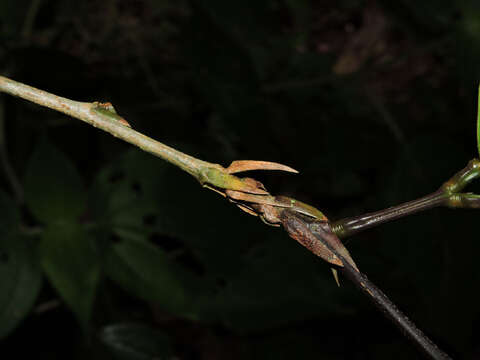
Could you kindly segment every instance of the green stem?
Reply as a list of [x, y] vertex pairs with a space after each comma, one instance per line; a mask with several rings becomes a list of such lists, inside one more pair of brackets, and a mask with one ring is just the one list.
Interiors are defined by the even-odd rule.
[[480, 195], [478, 195], [470, 193], [465, 193], [463, 194], [452, 194], [449, 199], [447, 206], [453, 208], [480, 208]]
[[[195, 177], [201, 183], [212, 184], [218, 188], [244, 191], [246, 184], [240, 179], [226, 173], [221, 166], [197, 159], [146, 136], [122, 124], [115, 113], [108, 111], [97, 103], [79, 102], [55, 95], [15, 81], [0, 75], [0, 91], [19, 97], [37, 104], [60, 112], [83, 121], [93, 126], [101, 129], [113, 135], [171, 163]], [[480, 176], [480, 159], [472, 159], [466, 167], [456, 174], [436, 192], [425, 197], [383, 210], [355, 217], [345, 219], [332, 223], [332, 227], [336, 234], [341, 237], [349, 236], [363, 230], [421, 211], [438, 206], [459, 207], [469, 207], [476, 208], [480, 207], [480, 197], [473, 194], [459, 194], [461, 190], [474, 179]]]
[[118, 138], [137, 146], [143, 150], [161, 158], [180, 168], [200, 180], [201, 172], [208, 168], [219, 167], [218, 165], [210, 163], [194, 158], [142, 134], [122, 124], [111, 117], [97, 110], [97, 105], [93, 103], [75, 101], [49, 93], [45, 91], [20, 83], [2, 76], [0, 76], [0, 91], [19, 97], [37, 104], [60, 112], [83, 121], [93, 126], [103, 130]]
[[472, 181], [480, 176], [480, 159], [476, 158], [470, 161], [465, 168], [456, 173], [456, 174], [445, 183], [443, 184], [441, 188], [448, 193], [458, 193], [462, 190]]

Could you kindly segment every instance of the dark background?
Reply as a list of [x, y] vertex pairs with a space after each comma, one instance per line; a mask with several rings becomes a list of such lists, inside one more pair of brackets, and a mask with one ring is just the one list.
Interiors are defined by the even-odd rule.
[[[480, 52], [480, 4], [477, 0], [327, 1], [270, 0], [266, 1], [148, 1], [108, 0], [102, 1], [2, 0], [0, 4], [0, 74], [56, 94], [81, 101], [110, 101], [134, 129], [199, 158], [227, 166], [234, 159], [271, 160], [295, 167], [301, 174], [253, 173], [272, 193], [292, 196], [320, 208], [331, 220], [388, 207], [432, 192], [477, 154], [475, 128]], [[15, 98], [1, 94], [2, 145], [0, 275], [0, 357], [34, 355], [38, 359], [254, 359], [414, 359], [421, 355], [346, 279], [338, 289], [326, 264], [277, 229], [266, 226], [200, 186], [189, 176], [162, 161], [81, 122]], [[435, 209], [360, 234], [344, 241], [359, 267], [443, 349], [456, 358], [473, 359], [480, 357], [479, 272], [476, 259], [480, 249], [477, 235], [478, 211]]]

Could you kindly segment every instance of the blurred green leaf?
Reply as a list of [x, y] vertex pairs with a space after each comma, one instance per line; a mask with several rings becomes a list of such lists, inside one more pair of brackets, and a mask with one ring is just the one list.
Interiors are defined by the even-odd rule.
[[45, 139], [40, 141], [28, 163], [25, 178], [25, 196], [27, 204], [35, 216], [39, 219], [46, 222], [61, 219], [70, 219], [79, 217], [84, 210], [86, 201], [82, 182], [79, 174], [69, 159]]
[[[242, 332], [265, 330], [291, 322], [297, 321], [314, 316], [352, 311], [352, 304], [343, 302], [338, 298], [341, 294], [327, 266], [319, 262], [317, 257], [306, 251], [298, 244], [284, 234], [275, 234], [268, 236], [268, 240], [258, 245], [243, 257], [244, 261], [236, 276], [231, 277], [215, 298], [206, 298], [203, 304], [206, 318], [219, 316], [221, 321], [229, 327]], [[349, 290], [341, 288], [344, 292]]]
[[114, 244], [106, 261], [106, 271], [108, 276], [123, 288], [131, 293], [148, 301], [155, 302], [162, 306], [170, 312], [187, 316], [193, 315], [190, 305], [191, 295], [188, 290], [189, 285], [194, 285], [194, 281], [185, 270], [171, 262], [163, 251], [145, 242], [134, 240], [123, 240]]
[[[94, 188], [91, 193], [91, 207], [94, 218], [101, 223], [106, 232], [112, 231], [117, 237], [131, 239], [144, 239], [154, 236], [158, 239], [164, 236], [176, 238], [181, 248], [189, 247], [197, 259], [208, 268], [225, 274], [230, 271], [235, 271], [239, 264], [238, 253], [249, 246], [238, 231], [231, 231], [232, 224], [242, 227], [246, 224], [255, 224], [257, 229], [263, 229], [263, 225], [254, 219], [244, 215], [237, 209], [211, 192], [202, 190], [194, 180], [171, 166], [146, 153], [136, 150], [131, 150], [126, 153], [113, 164], [105, 168], [96, 179]], [[146, 225], [145, 218], [151, 218], [153, 223]], [[204, 211], [207, 203], [209, 211]], [[229, 241], [224, 241], [227, 233]]]
[[[144, 223], [145, 216], [154, 214], [159, 205], [152, 198], [152, 190], [156, 192], [155, 187], [159, 187], [164, 177], [164, 164], [154, 157], [133, 148], [115, 161], [115, 162], [101, 170], [97, 176], [93, 187], [90, 193], [90, 209], [94, 218], [106, 228], [121, 237], [143, 237], [151, 231]], [[153, 188], [145, 186], [151, 182]]]
[[480, 157], [480, 87], [479, 85], [478, 91], [478, 95], [477, 110], [477, 147]]
[[473, 39], [480, 39], [480, 22], [478, 17], [480, 13], [480, 7], [477, 1], [472, 2], [466, 2], [461, 6], [462, 12], [462, 21], [460, 22], [461, 26], [468, 35]]
[[19, 224], [19, 210], [16, 204], [7, 194], [0, 190], [0, 234], [8, 233], [14, 230]]
[[[345, 311], [345, 306], [335, 301], [338, 290], [327, 267], [320, 267], [317, 259], [289, 238], [264, 226], [258, 219], [247, 216], [210, 192], [200, 190], [196, 183], [147, 154], [135, 150], [129, 152], [101, 173], [96, 182], [96, 188], [92, 195], [95, 210], [94, 214], [109, 223], [119, 241], [113, 245], [112, 250], [107, 259], [106, 274], [130, 293], [141, 298], [159, 303], [172, 313], [185, 315], [192, 312], [209, 321], [222, 321], [237, 330], [247, 330], [269, 328], [287, 321], [304, 318], [314, 313], [322, 314], [329, 311]], [[178, 240], [180, 248], [173, 253], [165, 252], [160, 248], [146, 242], [152, 232], [164, 233]], [[204, 268], [203, 282], [190, 276], [191, 264], [177, 263], [176, 252], [191, 251]], [[148, 214], [155, 215], [155, 225], [146, 225], [143, 219]], [[189, 290], [204, 285], [203, 292], [192, 295]], [[285, 281], [288, 277], [296, 280], [288, 285], [289, 291], [285, 293]], [[186, 299], [195, 299], [196, 305], [194, 310]], [[208, 296], [203, 296], [213, 288], [217, 289]], [[217, 286], [225, 280], [227, 286]]]
[[1, 235], [0, 246], [0, 338], [7, 336], [28, 314], [34, 304], [41, 288], [42, 280], [42, 275], [41, 270], [32, 253], [31, 244], [27, 239], [17, 235]]
[[152, 359], [163, 360], [171, 358], [173, 354], [172, 346], [170, 340], [167, 335], [160, 331], [145, 325], [139, 324], [134, 324], [124, 323], [111, 325], [104, 327], [100, 333], [100, 337], [102, 341], [115, 356], [116, 359], [125, 360], [150, 360]]
[[0, 192], [0, 303], [0, 338], [7, 336], [26, 316], [35, 302], [41, 287], [42, 280], [42, 276], [40, 268], [33, 257], [32, 244], [27, 239], [22, 237], [17, 234], [16, 229], [18, 226], [18, 211], [14, 202], [9, 199], [3, 192]]
[[99, 279], [99, 265], [98, 258], [89, 235], [79, 224], [72, 222], [56, 222], [48, 226], [42, 235], [39, 249], [42, 267], [51, 283], [68, 306], [74, 313], [81, 324], [86, 327], [89, 322], [96, 290]]

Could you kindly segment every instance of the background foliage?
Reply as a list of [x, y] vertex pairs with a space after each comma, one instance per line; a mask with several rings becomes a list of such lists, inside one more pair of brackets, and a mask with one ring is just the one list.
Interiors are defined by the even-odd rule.
[[[0, 73], [65, 97], [87, 101], [110, 101], [135, 129], [202, 159], [227, 165], [234, 159], [263, 159], [285, 163], [301, 170], [300, 175], [256, 174], [274, 194], [290, 195], [317, 206], [332, 219], [355, 215], [407, 201], [432, 191], [476, 155], [475, 116], [480, 54], [480, 6], [478, 1], [364, 1], [360, 0], [324, 1], [290, 0], [246, 1], [198, 0], [186, 1], [110, 0], [106, 1], [4, 0], [0, 3]], [[0, 352], [21, 357], [35, 352], [37, 359], [171, 359], [344, 359], [405, 359], [419, 356], [409, 343], [347, 282], [338, 289], [326, 265], [279, 231], [245, 215], [173, 167], [85, 124], [12, 97], [0, 96], [2, 178], [0, 197]], [[476, 211], [439, 209], [359, 234], [346, 242], [359, 267], [446, 350], [457, 358], [479, 357], [480, 303]]]

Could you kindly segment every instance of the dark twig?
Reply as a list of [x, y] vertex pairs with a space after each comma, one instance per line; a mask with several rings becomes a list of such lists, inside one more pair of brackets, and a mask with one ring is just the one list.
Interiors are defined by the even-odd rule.
[[[292, 211], [287, 210], [282, 213], [282, 222], [287, 232], [303, 232], [306, 228], [310, 229], [311, 234], [339, 258], [344, 265], [337, 268], [341, 272], [355, 284], [385, 315], [389, 319], [401, 330], [403, 334], [407, 337], [425, 354], [434, 359], [450, 359], [450, 357], [436, 346], [406, 315], [402, 313], [388, 297], [363, 274], [335, 249], [326, 242], [324, 238], [328, 232], [324, 226], [318, 227], [318, 222]], [[316, 230], [322, 229], [320, 232]]]
[[469, 193], [460, 193], [461, 190], [473, 180], [480, 176], [480, 159], [472, 159], [468, 165], [457, 173], [445, 183], [435, 192], [424, 197], [382, 210], [340, 220], [332, 222], [332, 230], [340, 237], [347, 237], [367, 229], [410, 215], [429, 209], [440, 206], [444, 206], [454, 208], [476, 208], [480, 207], [480, 196]]
[[452, 359], [445, 353], [422, 332], [403, 312], [399, 310], [393, 302], [374, 284], [362, 273], [354, 269], [348, 262], [344, 261], [345, 266], [340, 268], [340, 272], [353, 282], [374, 304], [396, 327], [408, 338], [425, 354], [433, 359]]
[[469, 182], [480, 175], [480, 160], [476, 159], [472, 160], [467, 167], [455, 175], [436, 192], [426, 197], [382, 211], [340, 221], [331, 226], [326, 217], [318, 210], [309, 205], [291, 198], [270, 195], [259, 181], [249, 178], [239, 178], [231, 174], [236, 172], [257, 169], [295, 170], [280, 164], [252, 161], [237, 161], [227, 168], [191, 157], [131, 129], [126, 121], [115, 113], [111, 104], [77, 102], [45, 92], [0, 76], [0, 91], [8, 93], [77, 118], [114, 135], [170, 162], [194, 176], [205, 186], [225, 196], [248, 213], [261, 216], [264, 221], [270, 224], [282, 224], [289, 235], [311, 251], [339, 269], [361, 289], [424, 353], [435, 359], [449, 359], [448, 355], [444, 353], [432, 342], [377, 288], [359, 271], [346, 249], [335, 234], [346, 236], [367, 228], [432, 207], [442, 205], [453, 207], [479, 207], [480, 198], [477, 194], [459, 193]]
[[429, 209], [439, 206], [444, 205], [450, 196], [449, 194], [445, 194], [441, 190], [418, 199], [385, 209], [378, 211], [340, 220], [332, 223], [332, 230], [341, 238], [353, 235], [361, 231], [410, 215]]

